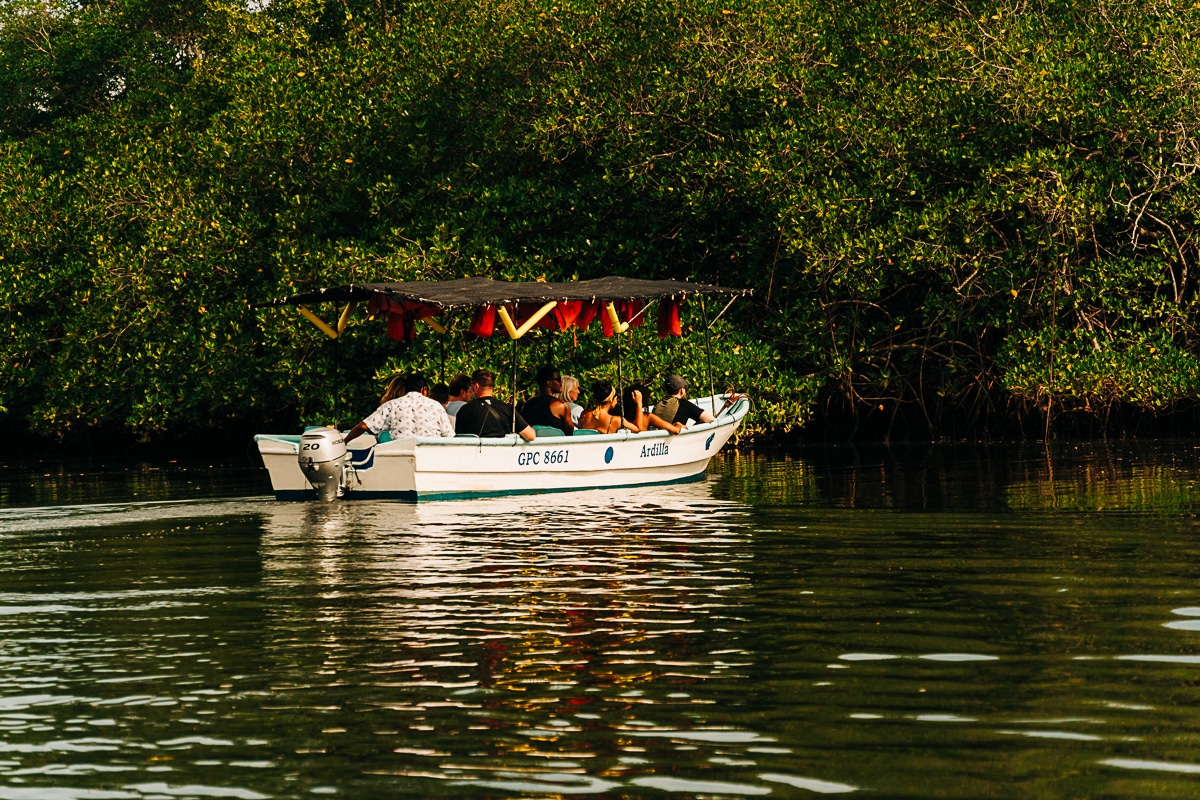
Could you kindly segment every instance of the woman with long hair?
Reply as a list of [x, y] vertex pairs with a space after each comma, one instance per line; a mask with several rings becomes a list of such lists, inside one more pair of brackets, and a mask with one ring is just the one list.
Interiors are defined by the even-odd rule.
[[[617, 403], [616, 393], [609, 381], [597, 381], [592, 384], [592, 399], [587, 409], [581, 413], [579, 428], [596, 430], [602, 433], [614, 433], [622, 429], [638, 432], [636, 424], [612, 414], [613, 409]], [[641, 403], [641, 394], [637, 391], [635, 401]]]
[[684, 429], [684, 425], [667, 421], [646, 409], [646, 401], [650, 394], [649, 388], [643, 385], [636, 384], [626, 389], [621, 407], [622, 416], [632, 423], [637, 431], [644, 432], [654, 429], [665, 430], [672, 434], [680, 434]]
[[402, 375], [395, 375], [388, 384], [380, 400], [380, 405], [403, 396], [406, 392], [405, 385], [406, 376]]

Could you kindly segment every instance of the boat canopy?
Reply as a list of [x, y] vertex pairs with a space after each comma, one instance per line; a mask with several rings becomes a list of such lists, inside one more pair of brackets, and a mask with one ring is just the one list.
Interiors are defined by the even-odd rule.
[[[434, 318], [440, 311], [467, 308], [475, 309], [469, 332], [483, 336], [493, 336], [498, 318], [509, 337], [516, 340], [535, 327], [555, 329], [585, 328], [598, 318], [607, 337], [641, 324], [650, 301], [658, 301], [658, 336], [681, 335], [679, 308], [690, 296], [721, 295], [734, 299], [751, 294], [753, 290], [670, 280], [648, 280], [611, 276], [589, 280], [569, 282], [508, 282], [479, 276], [450, 280], [352, 284], [322, 289], [259, 303], [258, 307], [292, 305], [333, 339], [340, 335], [356, 305], [365, 302], [371, 315], [387, 315], [389, 338], [407, 342], [415, 336], [415, 322], [422, 321], [442, 333], [446, 328]], [[324, 302], [347, 303], [335, 329], [319, 318], [306, 306]]]

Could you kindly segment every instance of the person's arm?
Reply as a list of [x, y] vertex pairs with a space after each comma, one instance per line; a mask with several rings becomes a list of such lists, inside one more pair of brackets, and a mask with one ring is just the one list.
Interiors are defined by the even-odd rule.
[[603, 415], [597, 415], [597, 419], [603, 427], [598, 429], [603, 433], [610, 434], [616, 433], [622, 430], [629, 430], [634, 432], [638, 432], [636, 425], [629, 420], [623, 417], [619, 417], [611, 412], [607, 412]]
[[654, 414], [651, 413], [647, 415], [648, 419], [648, 425], [655, 428], [665, 430], [672, 434], [680, 434], [686, 427], [681, 424], [668, 422]]
[[573, 422], [570, 408], [564, 401], [555, 399], [551, 404], [550, 409], [550, 413], [561, 420], [566, 424], [568, 436], [573, 433], [575, 426]]
[[344, 442], [348, 444], [349, 442], [358, 437], [368, 430], [368, 427], [364, 421], [360, 421], [345, 435]]
[[648, 430], [649, 426], [648, 416], [644, 410], [642, 403], [643, 399], [640, 391], [634, 390], [631, 394], [631, 398], [633, 402], [633, 418], [627, 421], [632, 423], [632, 429], [636, 432], [644, 432]]
[[676, 420], [682, 419], [685, 423], [691, 419], [696, 419], [702, 423], [712, 422], [716, 419], [710, 412], [701, 410], [698, 406], [688, 400], [685, 399], [680, 401], [680, 410], [676, 415]]
[[515, 416], [515, 427], [519, 436], [526, 441], [533, 441], [536, 437], [536, 433], [519, 412], [514, 412]]
[[634, 404], [636, 409], [635, 413], [636, 415], [634, 419], [630, 419], [624, 416], [620, 417], [621, 425], [621, 429], [629, 430], [635, 433], [640, 432], [646, 429], [640, 425], [643, 421], [643, 413], [640, 404], [640, 393], [634, 391], [633, 396]]

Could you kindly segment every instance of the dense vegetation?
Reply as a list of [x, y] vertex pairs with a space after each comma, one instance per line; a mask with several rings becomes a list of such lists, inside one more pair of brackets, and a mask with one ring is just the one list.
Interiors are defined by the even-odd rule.
[[[509, 371], [507, 344], [424, 337], [402, 350], [375, 323], [355, 322], [335, 344], [294, 313], [251, 308], [250, 303], [318, 285], [482, 274], [514, 279], [631, 275], [686, 278], [755, 288], [717, 324], [717, 381], [756, 391], [761, 426], [794, 431], [820, 411], [838, 419], [903, 420], [909, 436], [1011, 420], [1039, 432], [1064, 411], [1102, 415], [1114, 408], [1164, 408], [1200, 397], [1197, 320], [1200, 86], [1200, 3], [1099, 0], [820, 3], [813, 0], [510, 0], [275, 0], [251, 8], [209, 0], [5, 0], [0, 6], [0, 392], [9, 422], [54, 436], [99, 429], [155, 432], [352, 418], [369, 410], [383, 374], [408, 364], [449, 371], [485, 363]], [[704, 361], [698, 335], [660, 349], [647, 329], [626, 345], [628, 374], [653, 375], [670, 366], [702, 379]], [[591, 333], [536, 340], [522, 357], [532, 370], [547, 352], [585, 379], [606, 368], [612, 344]]]

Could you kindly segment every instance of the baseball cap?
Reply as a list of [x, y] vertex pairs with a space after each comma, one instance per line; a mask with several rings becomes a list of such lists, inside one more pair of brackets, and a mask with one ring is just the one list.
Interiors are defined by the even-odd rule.
[[677, 374], [669, 374], [664, 381], [664, 388], [667, 393], [672, 394], [676, 393], [681, 389], [687, 388], [689, 384], [686, 380]]

